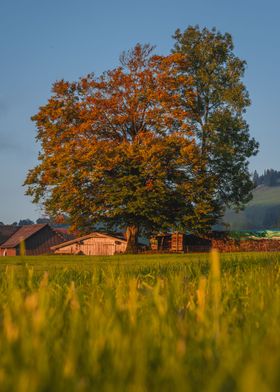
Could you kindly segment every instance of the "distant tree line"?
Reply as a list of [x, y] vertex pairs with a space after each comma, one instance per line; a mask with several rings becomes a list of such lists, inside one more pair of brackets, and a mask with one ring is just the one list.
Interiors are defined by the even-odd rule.
[[[28, 225], [35, 224], [35, 222], [32, 220], [28, 218], [24, 219], [22, 219], [17, 222], [18, 221], [16, 221], [10, 224], [13, 226], [23, 226]], [[43, 224], [47, 223], [51, 224], [55, 223], [49, 218], [38, 218], [36, 221], [36, 224]], [[1, 222], [0, 221], [0, 225], [5, 225], [5, 223]]]
[[280, 185], [280, 171], [279, 171], [272, 169], [266, 169], [262, 175], [259, 175], [256, 170], [253, 175], [253, 181], [256, 186], [263, 185], [271, 187]]

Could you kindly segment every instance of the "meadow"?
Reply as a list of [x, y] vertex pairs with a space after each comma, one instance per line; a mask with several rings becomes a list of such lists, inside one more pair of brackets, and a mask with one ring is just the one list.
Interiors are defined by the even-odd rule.
[[100, 257], [66, 256], [0, 258], [0, 392], [67, 391], [225, 391], [280, 391], [280, 253], [242, 253], [218, 255], [214, 253], [185, 255], [147, 255]]

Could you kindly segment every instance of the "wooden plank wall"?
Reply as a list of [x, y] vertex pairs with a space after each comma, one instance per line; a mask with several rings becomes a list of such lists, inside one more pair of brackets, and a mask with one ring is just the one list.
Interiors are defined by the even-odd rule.
[[173, 233], [171, 239], [171, 251], [174, 252], [183, 252], [184, 250], [184, 234], [176, 232], [177, 233]]
[[61, 254], [74, 254], [97, 255], [113, 255], [119, 253], [123, 253], [127, 247], [125, 242], [105, 237], [104, 238], [96, 237], [92, 237], [78, 243], [70, 244], [64, 247], [57, 249], [54, 253]]
[[[57, 233], [48, 226], [46, 226], [30, 237], [26, 239], [25, 243], [26, 251], [26, 255], [39, 255], [51, 253], [51, 247], [58, 244], [63, 242], [63, 237]], [[19, 246], [17, 246], [17, 254], [19, 254]]]

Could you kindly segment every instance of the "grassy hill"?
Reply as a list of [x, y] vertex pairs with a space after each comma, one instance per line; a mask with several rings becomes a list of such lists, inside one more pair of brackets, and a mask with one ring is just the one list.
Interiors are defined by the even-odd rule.
[[280, 186], [272, 187], [262, 186], [258, 186], [255, 190], [254, 192], [254, 196], [252, 200], [248, 205], [249, 206], [263, 205], [263, 206], [267, 205], [271, 206], [276, 205], [280, 205]]
[[253, 198], [244, 210], [238, 213], [236, 213], [230, 210], [227, 210], [224, 218], [224, 222], [229, 225], [229, 228], [234, 230], [251, 229], [272, 229], [280, 227], [280, 186], [272, 187], [262, 186], [258, 186], [253, 193]]

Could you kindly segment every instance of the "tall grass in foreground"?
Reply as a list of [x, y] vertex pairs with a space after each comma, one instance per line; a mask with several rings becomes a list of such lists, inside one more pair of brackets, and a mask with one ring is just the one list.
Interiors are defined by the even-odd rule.
[[9, 265], [1, 268], [0, 279], [0, 390], [21, 392], [44, 391], [233, 391], [280, 391], [280, 254], [222, 257], [221, 264], [217, 254], [213, 253], [208, 262], [208, 256], [186, 257], [157, 257], [125, 262], [125, 257], [118, 262], [113, 258], [103, 262], [79, 264], [74, 261], [65, 268], [56, 270], [53, 259], [59, 264], [59, 259], [49, 258], [49, 270], [44, 263], [45, 272], [40, 270], [40, 258], [33, 265]]

